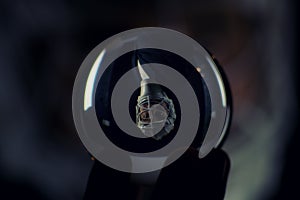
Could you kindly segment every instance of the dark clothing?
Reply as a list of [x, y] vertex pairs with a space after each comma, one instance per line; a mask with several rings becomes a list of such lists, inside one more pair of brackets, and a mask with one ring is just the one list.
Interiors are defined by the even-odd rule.
[[85, 200], [98, 199], [126, 199], [130, 200], [149, 199], [153, 200], [168, 199], [188, 199], [215, 200], [220, 200], [224, 198], [228, 173], [229, 173], [230, 163], [228, 156], [224, 151], [217, 149], [208, 154], [205, 158], [201, 159], [198, 158], [198, 152], [194, 150], [187, 150], [187, 152], [177, 160], [168, 166], [163, 168], [155, 185], [152, 186], [139, 184], [132, 181], [130, 173], [121, 172], [108, 167], [97, 161], [96, 160], [91, 172], [84, 198]]

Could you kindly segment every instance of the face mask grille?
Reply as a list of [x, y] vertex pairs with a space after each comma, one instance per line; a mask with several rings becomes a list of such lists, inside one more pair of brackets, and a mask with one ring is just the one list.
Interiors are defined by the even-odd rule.
[[174, 122], [176, 117], [173, 102], [169, 98], [165, 97], [155, 98], [148, 96], [143, 96], [138, 98], [138, 103], [136, 107], [136, 123], [143, 133], [148, 136], [155, 136], [158, 132], [161, 135], [165, 135], [169, 133], [174, 127]]

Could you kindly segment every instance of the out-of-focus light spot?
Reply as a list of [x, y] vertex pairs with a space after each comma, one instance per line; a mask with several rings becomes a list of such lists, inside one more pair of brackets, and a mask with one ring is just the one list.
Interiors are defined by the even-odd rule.
[[84, 109], [85, 111], [92, 106], [93, 94], [94, 86], [94, 82], [98, 71], [104, 55], [106, 51], [105, 48], [99, 55], [95, 61], [90, 71], [86, 84], [84, 98]]
[[212, 111], [211, 116], [213, 118], [217, 117], [216, 116], [216, 112], [214, 111]]

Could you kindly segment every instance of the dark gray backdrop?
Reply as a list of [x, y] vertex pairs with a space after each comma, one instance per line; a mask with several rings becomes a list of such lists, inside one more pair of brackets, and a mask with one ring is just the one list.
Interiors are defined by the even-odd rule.
[[89, 51], [106, 38], [126, 29], [147, 26], [160, 26], [175, 29], [190, 36], [213, 52], [223, 66], [231, 84], [234, 101], [234, 115], [231, 133], [224, 146], [231, 159], [232, 165], [228, 181], [226, 199], [235, 200], [272, 199], [294, 194], [292, 181], [297, 178], [295, 153], [299, 138], [297, 126], [298, 118], [298, 107], [296, 85], [298, 67], [297, 54], [296, 4], [292, 1], [277, 0], [207, 1], [173, 1], [169, 0], [153, 1], [64, 1], [52, 0], [41, 1], [1, 0], [0, 5], [0, 129], [0, 195], [10, 195], [11, 199], [22, 197], [33, 197], [45, 199], [81, 199], [92, 163], [76, 133], [73, 122], [71, 108], [71, 97], [73, 84], [78, 68]]

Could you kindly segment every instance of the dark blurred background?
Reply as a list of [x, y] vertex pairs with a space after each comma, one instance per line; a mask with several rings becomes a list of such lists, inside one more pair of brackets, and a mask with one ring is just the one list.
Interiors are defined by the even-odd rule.
[[300, 199], [296, 184], [299, 180], [298, 148], [299, 144], [299, 95], [297, 86], [299, 39], [297, 4], [296, 0], [226, 0], [197, 1], [185, 0], [126, 1], [116, 0], [111, 1], [29, 0], [0, 0], [0, 7], [0, 189], [0, 199], [34, 198], [39, 199], [82, 199], [91, 167], [93, 163], [77, 135], [73, 122], [71, 106], [72, 89], [76, 74], [83, 60], [92, 49], [106, 38], [128, 29], [147, 26], [157, 26], [175, 29], [189, 35], [212, 52], [223, 66], [231, 84], [234, 103], [234, 116], [231, 131], [224, 146], [231, 159], [232, 164], [227, 186], [226, 200]]

